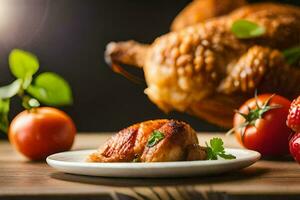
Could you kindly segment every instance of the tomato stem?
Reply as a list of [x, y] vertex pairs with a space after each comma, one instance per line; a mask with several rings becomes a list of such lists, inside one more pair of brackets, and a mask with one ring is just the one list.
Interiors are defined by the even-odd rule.
[[34, 113], [35, 108], [39, 107], [40, 105], [39, 101], [34, 98], [33, 98], [29, 96], [26, 95], [22, 97], [22, 105], [25, 109], [29, 111], [33, 111]]
[[227, 136], [231, 135], [232, 134], [238, 129], [244, 128], [245, 127], [249, 125], [249, 123], [247, 122], [245, 122], [236, 127], [234, 127], [227, 132], [226, 135]]

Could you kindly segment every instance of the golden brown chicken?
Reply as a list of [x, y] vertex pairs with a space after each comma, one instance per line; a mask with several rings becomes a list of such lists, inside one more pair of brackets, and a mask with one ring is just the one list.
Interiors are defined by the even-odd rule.
[[[245, 6], [225, 16], [217, 18], [174, 32], [169, 33], [158, 38], [149, 46], [132, 41], [111, 43], [107, 46], [106, 58], [110, 63], [127, 64], [143, 68], [148, 88], [144, 91], [152, 101], [160, 108], [166, 112], [173, 110], [189, 113], [221, 126], [228, 127], [232, 126], [233, 110], [238, 108], [247, 98], [253, 95], [255, 88], [260, 93], [270, 92], [279, 94], [292, 99], [300, 94], [300, 70], [294, 66], [288, 65], [281, 51], [291, 47], [300, 45], [300, 8], [291, 6], [269, 3], [264, 3]], [[231, 31], [232, 24], [240, 19], [245, 19], [265, 28], [265, 33], [261, 36], [256, 38], [240, 39]]]
[[206, 153], [205, 148], [199, 146], [197, 136], [194, 130], [186, 123], [174, 120], [161, 119], [163, 120], [152, 120], [136, 124], [122, 130], [111, 138], [96, 152], [90, 155], [88, 159], [89, 162], [162, 162], [173, 161], [196, 160], [204, 160], [206, 157]]
[[221, 16], [227, 14], [235, 9], [244, 5], [247, 3], [245, 0], [194, 0], [183, 9], [174, 20], [171, 26], [171, 31], [175, 31], [179, 30], [188, 26], [190, 26], [214, 17]]

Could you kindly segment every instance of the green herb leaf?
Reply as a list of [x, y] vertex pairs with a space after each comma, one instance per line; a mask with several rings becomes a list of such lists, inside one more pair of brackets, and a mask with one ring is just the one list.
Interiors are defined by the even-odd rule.
[[207, 158], [205, 159], [210, 160], [217, 160], [218, 159], [216, 154], [213, 152], [212, 147], [211, 149], [207, 143], [206, 142], [207, 149], [206, 147]]
[[29, 87], [32, 81], [32, 75], [29, 75], [27, 76], [23, 79], [22, 88], [25, 90]]
[[147, 146], [149, 147], [153, 147], [154, 146], [165, 137], [163, 133], [159, 131], [155, 130], [152, 134], [148, 140]]
[[28, 93], [43, 103], [52, 106], [58, 106], [69, 105], [73, 102], [71, 89], [68, 83], [60, 76], [54, 73], [48, 72], [44, 73], [43, 73], [36, 77], [34, 84], [29, 86], [27, 90]]
[[10, 106], [10, 100], [8, 99], [2, 100], [4, 99], [0, 99], [0, 130], [6, 133], [7, 133], [9, 123], [8, 118], [8, 114]]
[[5, 99], [10, 98], [14, 96], [19, 92], [21, 85], [22, 81], [19, 79], [16, 80], [10, 84], [6, 86], [0, 87], [0, 97], [1, 99]]
[[29, 76], [31, 76], [37, 72], [39, 68], [39, 64], [38, 60], [36, 56], [28, 52], [19, 49], [15, 49], [13, 50], [12, 50], [9, 56], [9, 63], [10, 69], [12, 73], [15, 77], [23, 79]]
[[222, 154], [217, 155], [225, 159], [235, 159], [236, 157], [230, 154], [226, 154], [222, 153]]
[[238, 38], [241, 39], [245, 39], [258, 37], [263, 35], [266, 31], [264, 27], [257, 24], [248, 20], [240, 19], [241, 20], [236, 20], [232, 25], [231, 30], [234, 35]]
[[225, 150], [223, 146], [224, 143], [223, 142], [221, 138], [214, 138], [210, 140], [210, 147], [206, 142], [207, 150], [206, 148], [207, 154], [207, 160], [217, 160], [218, 158], [218, 156], [223, 158], [226, 159], [235, 159], [236, 157], [234, 155], [230, 154], [226, 154]]
[[0, 99], [0, 113], [8, 113], [9, 111], [9, 100], [6, 100]]
[[290, 65], [295, 63], [299, 61], [300, 59], [300, 47], [298, 46], [299, 47], [295, 47], [287, 49], [282, 52], [288, 64], [290, 64]]
[[210, 140], [210, 144], [211, 148], [215, 151], [213, 152], [219, 152], [217, 153], [222, 152], [224, 152], [223, 142], [221, 138], [214, 138]]

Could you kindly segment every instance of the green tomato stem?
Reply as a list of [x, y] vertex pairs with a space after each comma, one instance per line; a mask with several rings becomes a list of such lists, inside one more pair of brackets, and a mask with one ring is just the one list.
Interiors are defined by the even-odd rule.
[[40, 104], [38, 100], [29, 96], [26, 95], [21, 97], [22, 99], [22, 106], [27, 110], [31, 112], [34, 112], [36, 108], [40, 106]]

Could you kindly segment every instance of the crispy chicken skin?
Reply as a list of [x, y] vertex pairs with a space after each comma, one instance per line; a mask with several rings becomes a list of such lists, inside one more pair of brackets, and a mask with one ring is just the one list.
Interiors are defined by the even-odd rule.
[[[160, 119], [162, 120], [152, 120], [136, 124], [122, 130], [118, 133], [110, 138], [98, 151], [90, 155], [87, 160], [89, 162], [130, 162], [137, 160], [140, 162], [162, 162], [173, 161], [196, 160], [204, 160], [206, 157], [206, 153], [205, 148], [199, 146], [197, 136], [194, 130], [186, 123], [174, 120]], [[158, 131], [164, 135], [163, 139], [153, 146], [147, 146], [149, 138], [155, 130]]]
[[245, 0], [194, 0], [183, 9], [174, 20], [171, 26], [171, 31], [176, 31], [195, 24], [202, 22], [211, 18], [224, 15], [229, 13], [235, 9], [244, 5], [247, 3]]
[[[254, 94], [255, 88], [260, 93], [276, 93], [291, 99], [299, 95], [300, 91], [300, 70], [295, 67], [287, 64], [281, 51], [285, 49], [300, 45], [300, 8], [291, 6], [271, 3], [261, 3], [241, 7], [228, 15], [212, 19], [183, 29], [175, 32], [171, 32], [158, 38], [150, 45], [146, 45], [131, 41], [107, 44], [106, 57], [110, 63], [127, 64], [143, 68], [147, 85], [145, 92], [151, 100], [161, 109], [166, 112], [174, 110], [186, 112], [215, 124], [228, 128], [232, 126], [233, 110], [238, 108], [244, 101]], [[231, 31], [232, 23], [239, 19], [245, 19], [265, 27], [266, 33], [260, 37], [248, 39], [238, 39]]]

